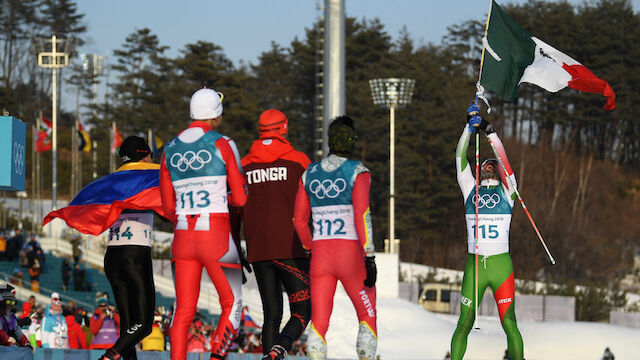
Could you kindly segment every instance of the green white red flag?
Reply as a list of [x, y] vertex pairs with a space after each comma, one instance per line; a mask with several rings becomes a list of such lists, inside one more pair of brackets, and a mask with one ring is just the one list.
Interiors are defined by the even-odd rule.
[[588, 69], [577, 61], [540, 40], [530, 35], [527, 31], [506, 15], [504, 11], [492, 0], [486, 35], [483, 39], [484, 52], [479, 83], [479, 88], [493, 91], [508, 101], [515, 100], [520, 84], [524, 82], [534, 84], [551, 92], [556, 92], [566, 87], [586, 92], [599, 93], [607, 98], [604, 108], [609, 111], [615, 108], [615, 94], [610, 85], [604, 80], [599, 78]]

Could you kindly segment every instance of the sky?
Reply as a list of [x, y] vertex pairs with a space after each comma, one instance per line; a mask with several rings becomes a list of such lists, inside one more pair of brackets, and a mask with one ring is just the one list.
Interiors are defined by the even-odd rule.
[[[87, 43], [79, 49], [80, 53], [94, 53], [106, 56], [105, 65], [113, 61], [112, 51], [120, 48], [129, 34], [146, 27], [158, 36], [161, 45], [169, 46], [166, 55], [177, 56], [184, 45], [202, 40], [211, 42], [222, 47], [224, 53], [235, 65], [255, 63], [261, 53], [269, 50], [272, 42], [287, 48], [295, 37], [303, 39], [308, 28], [322, 15], [319, 6], [324, 4], [324, 0], [193, 0], [184, 1], [168, 0], [115, 0], [105, 1], [77, 0], [78, 12], [84, 14], [83, 22], [87, 27]], [[370, 19], [379, 18], [389, 34], [395, 39], [404, 26], [417, 45], [432, 43], [438, 44], [446, 33], [448, 26], [472, 19], [485, 21], [490, 1], [486, 0], [345, 0], [346, 16]], [[71, 96], [65, 96], [63, 102], [68, 110], [76, 106]], [[640, 10], [640, 0], [631, 0], [635, 11]], [[523, 4], [527, 0], [510, 0], [511, 3]], [[574, 4], [584, 3], [584, 0], [568, 0]], [[103, 84], [99, 90], [101, 99], [105, 90]], [[498, 2], [504, 4], [507, 0]]]
[[[84, 21], [87, 26], [88, 43], [81, 51], [108, 55], [123, 44], [127, 35], [141, 28], [148, 27], [157, 35], [161, 43], [170, 47], [168, 55], [176, 55], [184, 45], [200, 40], [209, 41], [221, 46], [225, 54], [237, 65], [240, 61], [256, 63], [259, 53], [269, 50], [272, 41], [287, 47], [295, 37], [304, 38], [305, 32], [321, 14], [317, 7], [324, 4], [324, 0], [191, 0], [187, 1], [155, 0], [128, 0], [88, 1], [77, 1], [78, 11], [85, 14]], [[346, 15], [351, 17], [371, 19], [379, 18], [394, 39], [404, 26], [417, 44], [438, 43], [446, 33], [448, 26], [471, 19], [484, 21], [489, 7], [489, 0], [345, 0]], [[635, 10], [640, 9], [640, 0], [631, 0]], [[513, 3], [525, 3], [527, 0], [509, 0]], [[580, 0], [569, 0], [574, 4], [585, 3]]]

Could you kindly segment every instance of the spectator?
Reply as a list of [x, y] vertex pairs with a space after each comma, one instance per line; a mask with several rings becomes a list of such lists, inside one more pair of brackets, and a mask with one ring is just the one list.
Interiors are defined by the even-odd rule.
[[40, 267], [42, 272], [44, 272], [46, 267], [46, 259], [44, 253], [44, 252], [40, 247], [36, 247], [34, 253], [35, 251], [35, 259], [38, 260]]
[[19, 254], [19, 258], [20, 266], [27, 267], [29, 266], [29, 260], [27, 255], [31, 248], [30, 243], [31, 242], [28, 242], [24, 244], [24, 245], [20, 250]]
[[77, 291], [84, 291], [85, 273], [84, 269], [81, 268], [80, 264], [76, 262], [74, 266], [73, 275], [72, 273], [73, 278], [74, 290]]
[[451, 360], [450, 352], [448, 350], [447, 353], [445, 355], [444, 360]]
[[165, 351], [165, 337], [162, 330], [163, 326], [163, 319], [160, 313], [156, 311], [154, 318], [151, 333], [141, 341], [143, 351]]
[[31, 344], [33, 348], [41, 347], [41, 333], [40, 329], [42, 316], [42, 306], [36, 306], [34, 313], [31, 315], [30, 320], [31, 322], [29, 326], [28, 325], [27, 335]]
[[24, 273], [20, 269], [16, 267], [13, 271], [11, 279], [11, 282], [16, 285], [22, 287], [24, 286]]
[[31, 286], [31, 290], [37, 293], [39, 293], [39, 277], [41, 274], [41, 269], [39, 261], [35, 258], [34, 262], [29, 269], [30, 278]]
[[62, 314], [62, 304], [58, 292], [51, 293], [51, 303], [44, 311], [45, 315], [41, 323], [42, 348], [50, 348], [65, 349], [69, 347], [68, 336], [68, 329], [66, 320]]
[[200, 320], [196, 320], [192, 326], [187, 341], [187, 352], [203, 352], [211, 350], [202, 331], [202, 323]]
[[79, 235], [74, 235], [71, 240], [72, 250], [72, 254], [74, 262], [74, 263], [78, 263], [82, 255], [82, 251], [80, 248], [81, 239]]
[[9, 261], [13, 261], [14, 258], [18, 256], [18, 253], [24, 244], [25, 240], [24, 239], [24, 235], [22, 234], [20, 229], [16, 229], [12, 234], [12, 236], [8, 239], [7, 243], [6, 254]]
[[26, 318], [31, 316], [34, 311], [35, 313], [36, 307], [36, 301], [35, 296], [31, 295], [26, 302], [23, 303], [22, 308], [22, 313], [20, 317], [21, 318]]
[[11, 311], [16, 303], [14, 287], [9, 284], [1, 284], [0, 289], [0, 345], [10, 346], [15, 344], [26, 347], [31, 347], [27, 337], [23, 333], [15, 316], [15, 312]]
[[98, 306], [90, 320], [90, 331], [94, 336], [89, 349], [108, 349], [112, 347], [119, 337], [120, 319], [113, 306], [108, 305], [106, 298], [100, 298], [98, 301]]
[[247, 344], [245, 345], [244, 352], [247, 353], [261, 353], [263, 352], [263, 348], [262, 344], [260, 340], [259, 334], [253, 333], [254, 332], [251, 332], [247, 333]]
[[3, 231], [0, 231], [0, 260], [4, 260], [6, 256], [7, 245], [7, 241], [5, 235]]
[[65, 317], [68, 325], [69, 347], [72, 349], [88, 349], [86, 335], [79, 323], [77, 323], [75, 317], [73, 313], [69, 311]]
[[27, 266], [31, 266], [36, 259], [42, 260], [45, 256], [37, 254], [43, 254], [42, 249], [40, 245], [35, 236], [32, 236], [30, 240], [25, 244], [24, 248], [26, 253], [27, 261]]
[[602, 360], [613, 360], [615, 359], [614, 354], [610, 351], [609, 347], [606, 347], [606, 348], [603, 355]]

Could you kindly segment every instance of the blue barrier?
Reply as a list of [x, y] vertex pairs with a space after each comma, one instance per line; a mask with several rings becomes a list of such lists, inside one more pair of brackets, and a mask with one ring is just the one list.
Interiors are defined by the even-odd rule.
[[[0, 359], [5, 360], [96, 360], [105, 352], [101, 350], [60, 349], [48, 349], [38, 348], [33, 352], [27, 348], [13, 346], [9, 347], [5, 346], [0, 346]], [[166, 351], [162, 352], [158, 351], [137, 351], [137, 356], [138, 360], [170, 360], [170, 353]], [[229, 353], [226, 360], [260, 360], [263, 354], [251, 354]], [[208, 351], [203, 353], [187, 353], [187, 360], [209, 360], [210, 354]], [[287, 359], [292, 360], [308, 360], [308, 357], [298, 356], [288, 356]]]

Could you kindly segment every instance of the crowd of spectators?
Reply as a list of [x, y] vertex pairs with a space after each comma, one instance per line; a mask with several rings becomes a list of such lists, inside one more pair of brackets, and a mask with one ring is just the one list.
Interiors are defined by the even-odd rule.
[[[116, 307], [111, 303], [107, 293], [97, 292], [94, 309], [86, 309], [77, 305], [73, 300], [64, 303], [59, 293], [53, 292], [48, 304], [38, 304], [33, 296], [21, 305], [14, 300], [10, 303], [14, 305], [10, 311], [14, 312], [31, 347], [71, 349], [103, 349], [112, 346], [119, 335], [119, 317]], [[143, 351], [170, 351], [169, 330], [173, 311], [160, 306], [156, 310], [151, 333], [136, 347]], [[197, 312], [189, 332], [188, 343], [188, 352], [210, 352], [211, 339], [215, 330], [215, 320], [210, 322], [201, 313]], [[233, 342], [229, 352], [262, 354], [261, 328], [253, 323], [243, 321], [238, 335]], [[306, 356], [306, 338], [304, 334], [294, 345], [289, 354]], [[9, 343], [4, 344], [0, 340], [0, 345], [17, 345]]]
[[[35, 235], [31, 235], [28, 242], [20, 229], [10, 231], [0, 230], [0, 261], [13, 261], [18, 258], [19, 265], [13, 269], [12, 273], [10, 278], [11, 282], [19, 286], [24, 286], [26, 280], [29, 282], [29, 286], [32, 291], [39, 292], [40, 282], [40, 275], [45, 271], [46, 257]], [[25, 274], [29, 275], [28, 279], [25, 278]]]

